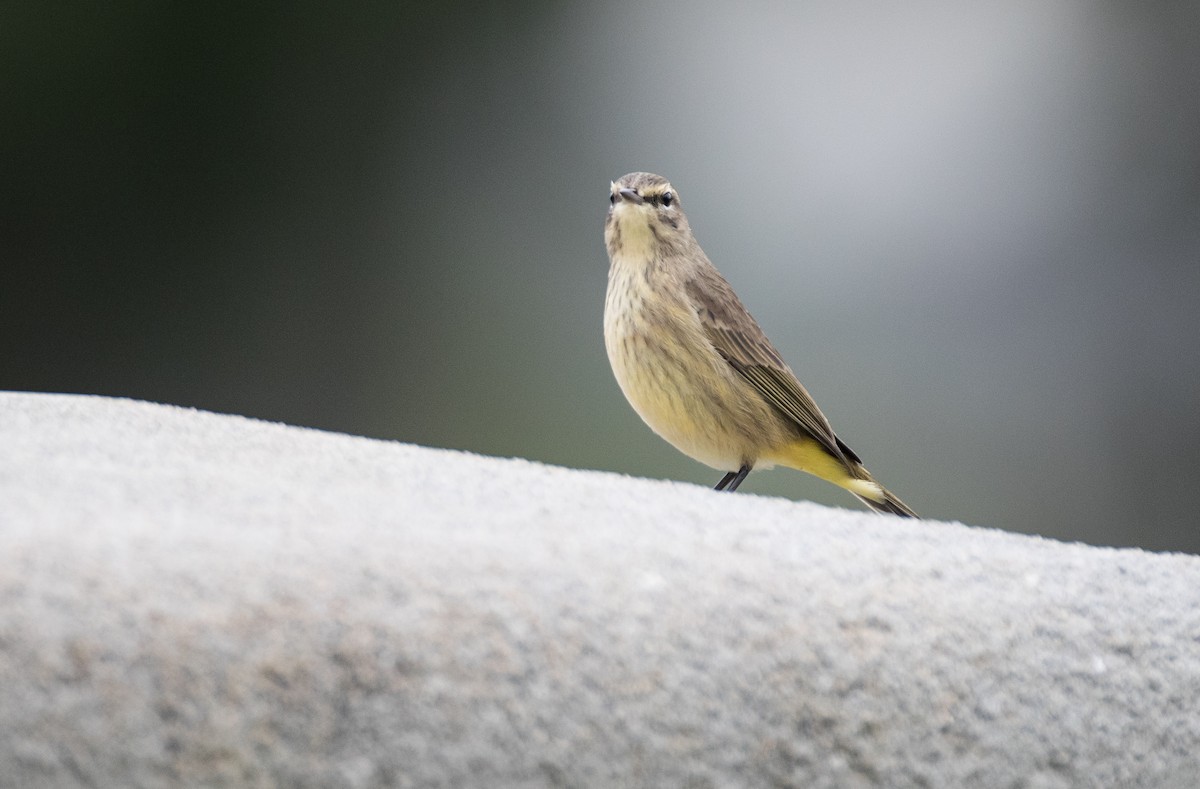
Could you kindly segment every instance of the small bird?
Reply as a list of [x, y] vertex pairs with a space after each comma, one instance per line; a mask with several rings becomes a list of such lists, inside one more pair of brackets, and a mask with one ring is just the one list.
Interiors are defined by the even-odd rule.
[[875, 511], [910, 517], [918, 516], [867, 472], [856, 453], [835, 435], [828, 421], [693, 236], [676, 191], [665, 178], [651, 173], [633, 172], [612, 183], [604, 237], [610, 261], [604, 318], [605, 345], [615, 378], [633, 408], [652, 430], [687, 456], [726, 473], [715, 489], [735, 491], [752, 469], [779, 465], [801, 470], [845, 488]]

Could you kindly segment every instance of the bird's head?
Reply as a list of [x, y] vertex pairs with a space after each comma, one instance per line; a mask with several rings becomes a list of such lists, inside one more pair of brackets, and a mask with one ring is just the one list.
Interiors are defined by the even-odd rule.
[[610, 184], [610, 205], [605, 226], [605, 238], [610, 256], [621, 254], [626, 256], [651, 257], [691, 243], [691, 232], [679, 201], [678, 193], [666, 179], [658, 175], [644, 172], [635, 172], [623, 176]]

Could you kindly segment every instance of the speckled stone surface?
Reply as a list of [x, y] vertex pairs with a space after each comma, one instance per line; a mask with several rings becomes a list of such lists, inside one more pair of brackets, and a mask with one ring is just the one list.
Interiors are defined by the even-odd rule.
[[127, 400], [0, 392], [0, 787], [744, 787], [1193, 787], [1200, 775], [1200, 558], [1064, 544], [954, 524], [902, 520], [854, 511], [364, 439]]

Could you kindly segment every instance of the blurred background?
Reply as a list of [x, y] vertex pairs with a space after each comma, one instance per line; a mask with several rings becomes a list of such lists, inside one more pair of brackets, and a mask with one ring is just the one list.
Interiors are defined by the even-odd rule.
[[[381, 438], [713, 485], [721, 475], [681, 456], [640, 423], [611, 378], [600, 331], [608, 264], [601, 239], [609, 180], [643, 168], [672, 179], [699, 239], [847, 441], [880, 479], [923, 515], [1098, 544], [1200, 552], [1200, 523], [1192, 497], [1200, 471], [1200, 5], [1193, 2], [1010, 2], [996, 4], [930, 3], [692, 3], [370, 4], [4, 4], [0, 17], [0, 388], [130, 396]], [[842, 490], [782, 469], [754, 475], [742, 490], [857, 507]]]

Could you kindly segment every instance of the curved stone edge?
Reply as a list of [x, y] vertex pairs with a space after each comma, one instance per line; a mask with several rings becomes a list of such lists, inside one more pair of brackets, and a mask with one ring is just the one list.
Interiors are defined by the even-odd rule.
[[1196, 557], [1093, 548], [950, 524], [908, 521], [807, 504], [333, 434], [143, 402], [84, 396], [0, 392], [0, 732], [0, 784], [19, 786], [1027, 786], [1194, 786], [1200, 764], [1200, 562]]

